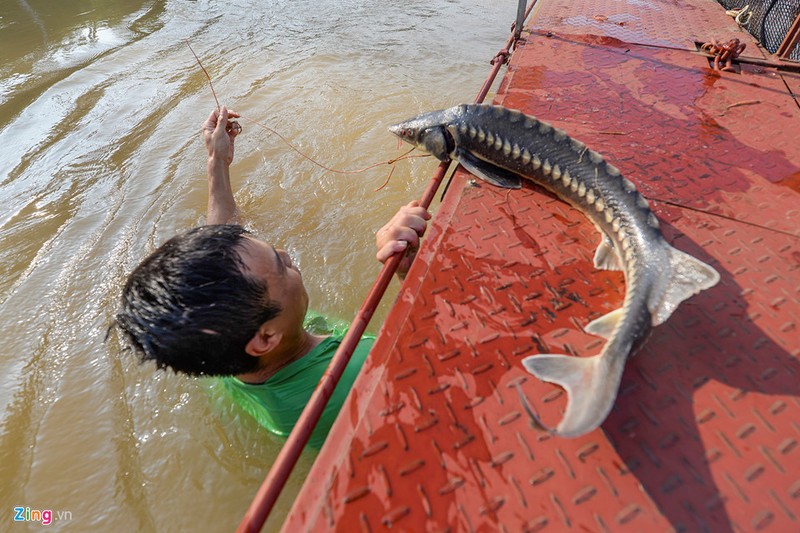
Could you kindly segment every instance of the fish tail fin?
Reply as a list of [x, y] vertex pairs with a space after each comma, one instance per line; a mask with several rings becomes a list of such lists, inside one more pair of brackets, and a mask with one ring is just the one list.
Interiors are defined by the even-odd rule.
[[666, 286], [663, 291], [657, 291], [660, 297], [657, 301], [651, 301], [648, 306], [651, 313], [653, 327], [666, 321], [676, 309], [680, 303], [694, 295], [717, 284], [720, 279], [720, 275], [713, 267], [686, 253], [670, 246], [669, 248], [670, 272], [669, 280], [665, 280]]
[[[601, 355], [590, 357], [579, 357], [551, 354], [541, 354], [534, 356], [526, 357], [522, 362], [526, 370], [541, 380], [561, 386], [566, 391], [568, 398], [567, 406], [563, 419], [555, 429], [548, 429], [549, 432], [565, 437], [578, 437], [600, 426], [612, 408], [619, 379], [613, 384], [607, 375], [609, 369], [603, 368], [604, 361]], [[538, 419], [533, 421], [540, 426], [544, 427]]]

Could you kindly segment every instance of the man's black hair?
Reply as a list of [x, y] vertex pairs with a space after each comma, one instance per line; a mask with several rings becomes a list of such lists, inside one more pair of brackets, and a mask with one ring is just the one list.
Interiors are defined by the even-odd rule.
[[278, 315], [280, 308], [276, 303], [269, 301], [267, 285], [247, 274], [240, 254], [247, 231], [239, 225], [210, 225], [198, 227], [171, 239], [143, 261], [130, 275], [123, 290], [120, 309], [116, 317], [116, 322], [130, 345], [144, 360], [154, 360], [160, 368], [169, 368], [191, 375], [233, 375], [254, 371], [257, 367], [257, 359], [245, 353], [245, 346], [262, 324]]

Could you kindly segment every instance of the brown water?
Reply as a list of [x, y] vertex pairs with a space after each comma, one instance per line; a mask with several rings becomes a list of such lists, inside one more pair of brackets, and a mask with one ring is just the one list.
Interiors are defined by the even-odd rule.
[[[488, 61], [503, 44], [516, 9], [514, 1], [435, 0], [391, 2], [372, 0], [258, 1], [0, 0], [0, 317], [0, 530], [41, 530], [41, 523], [13, 523], [14, 507], [53, 511], [52, 529], [90, 531], [229, 531], [235, 528], [281, 445], [217, 392], [212, 382], [157, 372], [120, 351], [114, 336], [103, 342], [124, 277], [143, 256], [177, 232], [203, 222], [206, 198], [205, 153], [198, 129], [214, 104], [206, 79], [183, 40], [189, 39], [212, 77], [221, 101], [251, 119], [267, 123], [326, 166], [355, 169], [399, 154], [385, 126], [423, 111], [472, 100], [489, 69]], [[339, 176], [314, 167], [261, 128], [243, 120], [244, 134], [238, 138], [233, 183], [248, 222], [261, 236], [290, 251], [303, 272], [314, 309], [334, 317], [352, 319], [379, 269], [374, 259], [374, 232], [403, 204], [419, 197], [436, 163], [427, 159], [400, 164], [386, 189], [373, 192], [385, 179], [386, 170]], [[277, 529], [314, 458], [307, 452], [266, 529]], [[372, 324], [377, 329], [395, 293], [390, 294]]]

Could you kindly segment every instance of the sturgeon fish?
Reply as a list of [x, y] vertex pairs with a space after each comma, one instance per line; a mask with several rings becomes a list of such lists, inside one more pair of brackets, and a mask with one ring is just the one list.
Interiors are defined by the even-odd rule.
[[551, 433], [565, 437], [577, 437], [600, 426], [614, 406], [626, 360], [644, 343], [652, 328], [666, 321], [682, 301], [717, 284], [720, 275], [714, 268], [668, 244], [661, 233], [658, 220], [634, 185], [600, 155], [563, 131], [533, 117], [504, 107], [484, 105], [462, 105], [448, 109], [426, 113], [390, 127], [390, 131], [405, 141], [430, 153], [442, 161], [456, 160], [478, 178], [503, 188], [519, 188], [523, 178], [539, 184], [583, 212], [598, 228], [602, 237], [594, 257], [596, 268], [624, 271], [626, 292], [622, 307], [589, 323], [585, 328], [587, 332], [608, 339], [600, 354], [588, 358], [545, 353], [526, 357], [522, 362], [526, 370], [541, 380], [560, 385], [569, 397], [564, 417], [555, 429], [544, 426], [521, 396], [523, 405], [535, 424]]

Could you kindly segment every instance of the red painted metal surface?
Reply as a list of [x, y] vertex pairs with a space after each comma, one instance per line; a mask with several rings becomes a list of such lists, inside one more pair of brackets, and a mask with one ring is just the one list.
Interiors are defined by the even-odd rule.
[[[649, 198], [670, 243], [713, 265], [721, 273], [721, 283], [684, 303], [628, 363], [614, 410], [601, 428], [577, 439], [552, 438], [531, 428], [517, 396], [518, 387], [547, 423], [555, 426], [566, 403], [562, 390], [526, 374], [519, 361], [527, 355], [553, 352], [584, 356], [598, 354], [604, 341], [582, 331], [587, 322], [621, 306], [625, 287], [621, 273], [594, 270], [591, 260], [600, 235], [581, 213], [538, 189], [499, 190], [458, 171], [385, 326], [286, 523], [284, 530], [399, 530], [618, 531], [796, 531], [800, 529], [800, 147], [800, 106], [789, 90], [798, 91], [798, 76], [745, 65], [736, 73], [711, 71], [707, 60], [691, 52], [695, 40], [741, 38], [752, 53], [758, 49], [712, 1], [563, 3], [545, 1], [531, 22], [527, 41], [514, 55], [496, 101], [553, 123], [604, 155]], [[634, 13], [615, 28], [592, 17]], [[659, 6], [659, 15], [642, 5]]]
[[735, 37], [750, 43], [744, 56], [764, 57], [749, 34], [732, 21], [730, 17], [724, 15], [724, 9], [713, 0], [674, 1], [670, 0], [628, 0], [624, 1], [604, 0], [548, 0], [541, 3], [541, 8], [535, 12], [531, 27], [566, 35], [589, 35], [602, 36], [633, 44], [693, 50], [696, 42], [705, 42], [714, 37], [723, 42]]

